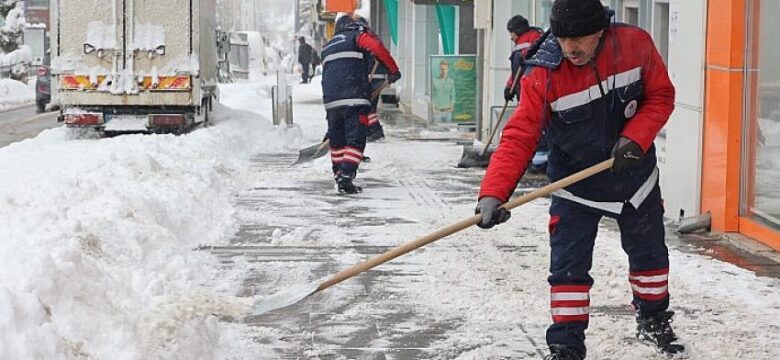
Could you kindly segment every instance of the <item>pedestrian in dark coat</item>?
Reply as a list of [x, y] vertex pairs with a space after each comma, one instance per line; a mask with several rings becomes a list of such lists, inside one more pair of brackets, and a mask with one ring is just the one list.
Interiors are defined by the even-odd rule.
[[310, 45], [306, 43], [305, 38], [302, 36], [298, 38], [300, 44], [298, 50], [298, 61], [302, 67], [302, 79], [301, 83], [308, 83], [310, 79], [310, 67], [312, 60], [312, 54], [314, 50]]
[[674, 108], [675, 91], [664, 64], [649, 34], [640, 28], [623, 24], [610, 24], [611, 11], [606, 10], [599, 0], [555, 0], [550, 19], [552, 34], [546, 38], [537, 52], [526, 61], [527, 70], [521, 81], [520, 103], [504, 129], [499, 147], [492, 157], [482, 184], [476, 211], [483, 215], [479, 227], [489, 228], [508, 219], [510, 214], [499, 206], [508, 200], [522, 175], [544, 128], [550, 148], [547, 173], [551, 181], [556, 181], [614, 156], [612, 171], [600, 173], [554, 193], [551, 199], [549, 229], [551, 252], [549, 276], [552, 324], [546, 332], [550, 354], [546, 359], [585, 359], [585, 332], [589, 321], [590, 291], [594, 281], [590, 274], [594, 245], [600, 219], [604, 216], [615, 218], [620, 229], [621, 244], [628, 257], [629, 266], [628, 281], [633, 293], [633, 305], [636, 310], [637, 336], [654, 344], [663, 352], [673, 354], [685, 351], [669, 324], [674, 313], [669, 310], [669, 258], [665, 241], [662, 198], [658, 182], [659, 174], [653, 140], [669, 118]]

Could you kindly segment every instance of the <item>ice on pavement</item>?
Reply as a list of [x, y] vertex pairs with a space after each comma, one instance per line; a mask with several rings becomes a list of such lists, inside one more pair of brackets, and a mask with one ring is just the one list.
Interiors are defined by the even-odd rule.
[[[291, 189], [312, 176], [329, 182], [329, 165], [327, 157], [286, 171], [284, 180], [271, 169], [251, 167], [250, 158], [293, 152], [319, 141], [326, 128], [318, 84], [294, 85], [295, 127], [275, 127], [269, 122], [271, 77], [223, 86], [214, 125], [185, 135], [133, 135], [102, 139], [73, 139], [64, 128], [48, 130], [37, 137], [0, 149], [0, 359], [45, 359], [273, 359], [272, 346], [306, 346], [309, 359], [334, 353], [329, 344], [289, 344], [284, 328], [219, 321], [221, 316], [235, 317], [251, 312], [254, 301], [320, 277], [304, 264], [269, 262], [262, 270], [275, 276], [262, 283], [256, 297], [234, 297], [249, 276], [250, 265], [237, 260], [233, 267], [224, 267], [209, 252], [195, 250], [198, 246], [226, 245], [238, 229], [235, 196], [246, 188], [287, 184]], [[528, 342], [544, 348], [544, 330], [549, 322], [547, 200], [541, 199], [515, 209], [509, 223], [488, 231], [469, 229], [399, 258], [415, 265], [416, 280], [397, 279], [394, 290], [405, 308], [460, 323], [430, 346], [436, 359], [482, 359], [515, 358]], [[270, 246], [289, 247], [307, 245], [304, 235], [317, 229], [321, 246], [349, 245], [357, 236], [368, 245], [395, 246], [473, 213], [474, 202], [446, 203], [434, 196], [435, 190], [417, 169], [450, 170], [460, 157], [460, 148], [452, 143], [391, 140], [369, 146], [371, 176], [403, 182], [405, 187], [370, 188], [354, 199], [375, 211], [369, 216], [404, 220], [344, 231], [337, 217], [327, 223], [306, 222], [307, 217], [281, 215], [278, 202], [305, 203], [306, 211], [326, 213], [334, 207], [315, 199], [275, 199], [257, 203], [256, 216], [267, 223], [289, 225], [271, 235]], [[691, 351], [691, 359], [770, 359], [780, 357], [780, 282], [707, 257], [671, 250], [670, 289], [676, 329]], [[633, 321], [614, 321], [604, 310], [625, 311], [630, 300], [626, 261], [616, 231], [602, 225], [595, 250], [592, 299], [593, 315], [588, 333], [589, 359], [660, 359], [650, 348], [628, 342], [635, 328]], [[346, 288], [357, 283], [351, 279], [318, 294], [316, 306], [333, 310], [337, 287]], [[353, 265], [362, 259], [346, 249], [343, 255], [331, 257], [336, 270]], [[372, 311], [376, 304], [358, 302], [344, 308], [339, 316]], [[420, 326], [412, 321], [394, 325], [412, 331]], [[378, 349], [388, 344], [382, 338], [374, 342]]]

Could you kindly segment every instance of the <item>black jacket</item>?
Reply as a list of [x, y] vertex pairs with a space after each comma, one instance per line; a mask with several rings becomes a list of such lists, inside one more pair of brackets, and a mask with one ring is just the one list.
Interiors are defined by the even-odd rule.
[[302, 64], [308, 64], [312, 62], [312, 55], [313, 49], [310, 45], [306, 43], [301, 43], [298, 49], [298, 62]]

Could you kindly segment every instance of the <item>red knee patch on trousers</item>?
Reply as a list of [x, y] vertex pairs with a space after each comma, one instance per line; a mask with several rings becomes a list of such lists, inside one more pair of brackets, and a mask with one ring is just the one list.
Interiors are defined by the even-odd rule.
[[548, 226], [548, 230], [549, 234], [554, 234], [556, 230], [557, 224], [558, 224], [560, 220], [560, 216], [556, 215], [552, 215], [550, 219]]

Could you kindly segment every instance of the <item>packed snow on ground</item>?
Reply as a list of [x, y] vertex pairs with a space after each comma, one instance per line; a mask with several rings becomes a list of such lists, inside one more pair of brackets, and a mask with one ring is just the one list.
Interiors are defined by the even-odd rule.
[[[215, 125], [182, 136], [136, 135], [102, 139], [76, 139], [65, 128], [47, 130], [36, 138], [0, 148], [0, 358], [189, 359], [272, 359], [268, 346], [283, 341], [284, 333], [272, 325], [248, 327], [238, 322], [219, 322], [219, 316], [239, 317], [249, 311], [254, 299], [233, 297], [249, 275], [246, 263], [223, 269], [208, 252], [196, 250], [199, 245], [224, 245], [237, 231], [235, 195], [249, 187], [330, 176], [327, 157], [289, 170], [290, 178], [280, 179], [273, 169], [252, 168], [249, 158], [296, 152], [300, 146], [320, 141], [326, 127], [318, 84], [294, 84], [295, 125], [275, 127], [270, 124], [270, 90], [275, 78], [269, 77], [256, 82], [220, 86], [222, 106], [217, 109]], [[431, 345], [437, 359], [496, 359], [528, 352], [528, 357], [540, 357], [526, 343], [544, 344], [544, 330], [549, 322], [547, 223], [547, 200], [542, 199], [515, 209], [509, 223], [488, 231], [470, 229], [407, 255], [424, 281], [396, 281], [409, 309], [441, 319], [452, 319], [464, 325], [442, 334], [442, 340]], [[670, 283], [677, 330], [691, 349], [691, 359], [766, 359], [780, 357], [780, 282], [710, 258], [672, 250]], [[370, 189], [356, 199], [376, 211], [371, 217], [398, 217], [409, 221], [353, 230], [346, 237], [337, 220], [326, 224], [305, 223], [305, 217], [282, 217], [276, 204], [286, 199], [257, 203], [256, 216], [270, 223], [296, 224], [271, 235], [273, 247], [302, 244], [300, 234], [307, 228], [323, 228], [323, 246], [349, 245], [357, 237], [369, 245], [396, 245], [473, 214], [473, 203], [443, 204], [418, 169], [450, 171], [461, 148], [449, 143], [393, 140], [368, 147], [376, 161], [366, 165], [372, 176], [404, 180], [410, 187]], [[603, 225], [595, 251], [593, 275], [596, 280], [592, 293], [593, 317], [588, 335], [589, 359], [661, 359], [651, 349], [630, 342], [635, 324], [626, 316], [616, 322], [608, 310], [627, 311], [630, 297], [626, 261], [614, 229]], [[263, 269], [282, 280], [259, 285], [264, 296], [294, 285], [286, 280], [316, 279], [313, 269], [292, 262], [278, 263]], [[349, 250], [331, 260], [343, 269], [366, 258]], [[314, 346], [306, 352], [312, 358], [330, 358], [331, 349]], [[310, 200], [307, 211], [330, 211], [333, 206]], [[369, 311], [374, 304], [358, 302], [345, 311]], [[326, 290], [318, 306], [334, 308], [333, 299]], [[507, 251], [501, 248], [531, 249], [535, 252]], [[418, 324], [399, 324], [415, 330]], [[350, 280], [336, 286], [350, 287]], [[465, 354], [451, 351], [466, 348]]]
[[[549, 289], [546, 281], [549, 258], [547, 227], [549, 200], [539, 200], [516, 209], [509, 223], [488, 231], [470, 229], [406, 255], [407, 262], [425, 265], [408, 271], [423, 273], [424, 282], [396, 280], [404, 286], [402, 292], [415, 312], [466, 324], [443, 335], [446, 339], [432, 345], [436, 359], [484, 359], [517, 358], [518, 353], [538, 359], [539, 355], [533, 348], [524, 348], [529, 341], [544, 348], [544, 333], [549, 321]], [[674, 326], [689, 348], [691, 359], [775, 358], [780, 355], [780, 298], [776, 297], [779, 280], [759, 277], [749, 271], [703, 256], [671, 250], [671, 279], [672, 309], [678, 312]], [[277, 209], [262, 213], [263, 222], [289, 229], [272, 235], [272, 244], [279, 246], [308, 246], [304, 236], [314, 228], [319, 232], [318, 246], [346, 246], [358, 240], [367, 245], [387, 246], [409, 241], [471, 214], [474, 204], [456, 206], [437, 202], [425, 179], [415, 171], [449, 171], [461, 149], [446, 143], [387, 141], [369, 144], [366, 154], [372, 155], [372, 162], [363, 165], [373, 178], [398, 179], [413, 186], [407, 190], [415, 194], [401, 194], [399, 188], [367, 189], [358, 201], [373, 212], [368, 216], [406, 219], [411, 223], [349, 230], [346, 235], [337, 218], [333, 224], [308, 224], [301, 220], [316, 212], [332, 211], [331, 207], [310, 198], [298, 218], [284, 217]], [[648, 347], [633, 340], [636, 325], [630, 315], [631, 294], [626, 256], [621, 250], [618, 231], [608, 222], [601, 227], [594, 255], [593, 275], [596, 280], [592, 293], [593, 316], [588, 334], [589, 359], [663, 359]], [[308, 140], [316, 143], [321, 132], [309, 130], [320, 126], [324, 113], [321, 107], [313, 106], [320, 90], [309, 85], [295, 85], [296, 120]], [[267, 295], [286, 290], [306, 278], [306, 267], [291, 269], [288, 263], [278, 264], [278, 284], [261, 284]], [[327, 179], [330, 164], [325, 156], [284, 176], [290, 184], [317, 176]], [[286, 335], [271, 325], [252, 328], [248, 333], [272, 344]], [[327, 290], [313, 301], [322, 313], [337, 306], [338, 296], [330, 297]], [[329, 346], [315, 343], [307, 355], [338, 358]], [[257, 186], [280, 186], [277, 174], [256, 174]], [[366, 303], [347, 306], [345, 317], [361, 311], [372, 313], [376, 304]], [[367, 258], [346, 255], [334, 260], [343, 269]], [[255, 104], [252, 91], [243, 91], [239, 102], [247, 109]], [[506, 251], [507, 248], [537, 249], [533, 252]], [[241, 84], [242, 89], [256, 89], [261, 85]], [[374, 347], [382, 348], [388, 344], [378, 339]], [[416, 324], [395, 324], [400, 327], [417, 328]], [[453, 351], [464, 348], [474, 349], [461, 354]], [[420, 206], [419, 199], [431, 202], [428, 206]], [[273, 277], [275, 269], [263, 269]], [[349, 280], [336, 286], [349, 287]], [[462, 194], [475, 199], [476, 194]]]
[[0, 111], [33, 103], [35, 100], [34, 82], [27, 84], [15, 80], [7, 79], [0, 79]]

